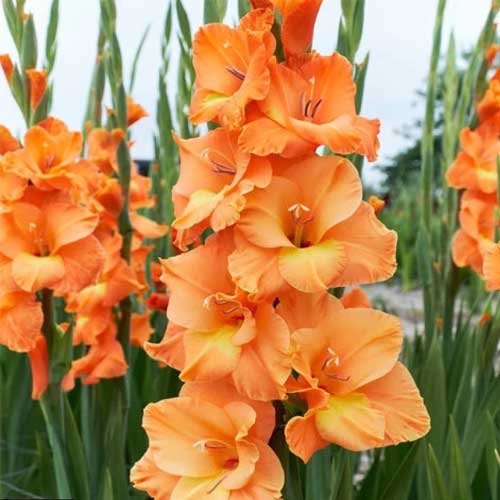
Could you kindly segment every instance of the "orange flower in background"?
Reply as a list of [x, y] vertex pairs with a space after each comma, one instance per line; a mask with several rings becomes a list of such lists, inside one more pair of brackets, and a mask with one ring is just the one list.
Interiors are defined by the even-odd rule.
[[176, 244], [180, 249], [196, 240], [207, 227], [211, 227], [216, 232], [222, 230], [238, 221], [241, 213], [245, 206], [245, 196], [256, 187], [261, 188], [265, 187], [270, 183], [272, 174], [271, 166], [268, 160], [245, 153], [238, 148], [237, 134], [219, 128], [202, 137], [184, 140], [174, 135], [180, 151], [180, 173], [178, 181], [173, 189], [173, 196], [176, 219], [172, 225], [177, 231]]
[[270, 436], [273, 426], [271, 405], [264, 407], [254, 405], [250, 400], [244, 400], [225, 386], [198, 387], [193, 389], [187, 384], [179, 397], [148, 405], [144, 413], [143, 426], [149, 438], [149, 448], [144, 456], [131, 470], [131, 480], [136, 488], [146, 491], [155, 498], [170, 498], [174, 500], [212, 498], [228, 500], [243, 500], [249, 498], [280, 499], [284, 480], [284, 474], [278, 458], [266, 443]]
[[17, 140], [5, 126], [0, 125], [0, 155], [4, 155], [9, 152], [19, 149], [20, 145]]
[[14, 174], [24, 179], [29, 179], [37, 188], [45, 190], [69, 190], [74, 188], [80, 192], [88, 192], [96, 182], [97, 170], [93, 164], [79, 159], [83, 139], [80, 132], [70, 132], [64, 124], [58, 120], [50, 118], [29, 129], [24, 138], [24, 147], [15, 151], [6, 154], [1, 161], [2, 169], [7, 173]]
[[47, 74], [45, 70], [27, 69], [26, 72], [28, 78], [30, 90], [30, 104], [32, 111], [37, 109], [45, 94], [47, 89]]
[[312, 156], [298, 161], [275, 177], [267, 188], [250, 194], [247, 198], [247, 205], [235, 230], [236, 251], [229, 257], [229, 270], [239, 287], [257, 297], [274, 296], [290, 287], [306, 292], [316, 292], [332, 287], [374, 282], [389, 278], [394, 272], [396, 267], [395, 258], [396, 234], [388, 230], [376, 217], [372, 208], [361, 200], [361, 184], [356, 169], [347, 160], [337, 157], [324, 157]]
[[304, 416], [294, 417], [288, 422], [285, 433], [290, 450], [307, 462], [315, 451], [332, 442], [352, 451], [359, 451], [417, 439], [426, 434], [430, 427], [429, 417], [417, 388], [409, 372], [397, 361], [402, 343], [402, 333], [399, 320], [385, 313], [367, 308], [344, 309], [339, 301], [326, 294], [315, 299], [316, 303], [323, 304], [321, 318], [318, 323], [286, 304], [279, 310], [289, 324], [296, 328], [292, 334], [292, 343], [294, 350], [293, 367], [300, 377], [290, 386], [290, 390], [306, 400], [308, 409]]
[[376, 196], [372, 195], [368, 200], [368, 202], [372, 207], [373, 208], [376, 215], [378, 215], [381, 213], [385, 206], [385, 201], [381, 199]]
[[313, 53], [294, 69], [274, 62], [269, 65], [271, 76], [271, 84], [267, 97], [258, 103], [262, 116], [257, 116], [244, 126], [239, 141], [245, 151], [264, 156], [275, 153], [288, 157], [296, 157], [313, 151], [320, 145], [326, 145], [335, 153], [345, 154], [356, 153], [364, 155], [371, 161], [376, 160], [380, 124], [378, 120], [368, 120], [357, 115], [355, 108], [355, 97], [356, 89], [352, 74], [352, 66], [346, 58], [337, 53], [330, 56], [321, 56]]
[[446, 177], [449, 186], [458, 189], [464, 189], [477, 190], [487, 193], [494, 193], [497, 188], [497, 158], [500, 153], [500, 141], [498, 137], [499, 127], [495, 124], [487, 123], [473, 131], [468, 128], [462, 130], [460, 136], [460, 140], [462, 148], [455, 161], [448, 169]]
[[66, 197], [58, 194], [51, 196], [29, 188], [23, 199], [15, 202], [0, 216], [0, 239], [2, 243], [0, 254], [11, 261], [11, 271], [14, 282], [23, 290], [31, 293], [46, 288], [51, 288], [60, 293], [78, 291], [92, 283], [96, 278], [104, 261], [104, 254], [100, 244], [93, 234], [98, 222], [98, 217], [83, 207], [72, 205]]
[[482, 273], [483, 261], [483, 254], [490, 248], [493, 243], [494, 233], [494, 212], [496, 203], [494, 195], [484, 195], [467, 191], [462, 196], [459, 216], [460, 228], [456, 233], [452, 241], [452, 253], [455, 264], [459, 267], [469, 266], [481, 275]]
[[220, 233], [207, 239], [204, 245], [186, 254], [162, 261], [164, 272], [162, 278], [169, 290], [170, 296], [167, 315], [175, 330], [170, 326], [161, 344], [146, 343], [145, 350], [154, 358], [181, 370], [180, 378], [185, 381], [214, 381], [230, 377], [240, 392], [253, 399], [262, 400], [281, 399], [286, 393], [284, 385], [290, 373], [289, 346], [289, 333], [285, 323], [275, 312], [271, 303], [251, 303], [243, 292], [237, 288], [227, 270], [227, 259], [233, 248], [230, 233]]
[[123, 376], [126, 372], [128, 367], [125, 358], [122, 347], [116, 338], [116, 324], [110, 323], [108, 327], [98, 338], [97, 343], [91, 345], [86, 355], [72, 362], [71, 369], [65, 376], [62, 382], [62, 386], [63, 390], [68, 391], [74, 388], [76, 378], [83, 377], [82, 382], [85, 385], [90, 385], [98, 383], [102, 379], [108, 379]]
[[[268, 65], [275, 48], [275, 40], [270, 31], [272, 24], [272, 14], [265, 9], [258, 13], [262, 22], [258, 23], [254, 13], [249, 14], [250, 18], [243, 18], [239, 27], [234, 29], [222, 24], [209, 24], [201, 27], [196, 34], [193, 43], [193, 63], [196, 75], [195, 90], [190, 109], [190, 119], [195, 124], [216, 120], [230, 129], [238, 128], [245, 121], [245, 108], [250, 102], [264, 99], [269, 91], [270, 78]], [[260, 25], [264, 30], [260, 32], [253, 30]], [[249, 23], [252, 30], [245, 29]]]
[[99, 167], [101, 171], [107, 174], [111, 174], [118, 171], [116, 155], [118, 147], [121, 141], [125, 136], [124, 130], [118, 129], [114, 129], [110, 131], [100, 128], [89, 130], [87, 139], [88, 159]]
[[497, 119], [500, 108], [500, 74], [497, 70], [493, 78], [490, 80], [488, 88], [483, 98], [478, 104], [477, 108], [479, 123], [483, 124], [488, 121]]
[[134, 101], [131, 96], [127, 96], [127, 124], [129, 127], [141, 119], [149, 116], [148, 114], [142, 106]]

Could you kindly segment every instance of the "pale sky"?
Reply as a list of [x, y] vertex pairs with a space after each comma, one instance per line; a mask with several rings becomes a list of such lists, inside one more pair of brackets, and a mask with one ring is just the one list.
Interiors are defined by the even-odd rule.
[[[421, 106], [415, 106], [415, 89], [423, 86], [428, 69], [433, 26], [437, 0], [366, 0], [365, 23], [359, 59], [369, 50], [370, 58], [362, 115], [371, 118], [379, 117], [382, 121], [380, 158], [385, 158], [398, 152], [404, 144], [404, 139], [394, 132], [424, 113]], [[55, 82], [54, 104], [52, 114], [66, 121], [71, 128], [79, 129], [82, 123], [94, 59], [99, 17], [99, 0], [60, 0], [60, 23], [58, 39], [58, 53], [54, 72]], [[133, 56], [145, 28], [151, 24], [150, 33], [142, 53], [133, 97], [154, 115], [162, 25], [168, 0], [116, 0], [118, 15], [118, 32], [121, 43], [127, 80]], [[492, 0], [448, 0], [445, 16], [445, 29], [443, 41], [446, 47], [450, 31], [454, 30], [459, 50], [467, 49], [476, 41]], [[341, 0], [324, 0], [318, 19], [314, 47], [322, 53], [329, 53], [335, 48]], [[11, 97], [4, 79], [0, 78], [0, 122], [15, 132], [23, 132], [23, 121]], [[134, 156], [138, 158], [150, 158], [152, 153], [152, 135], [155, 125], [154, 118], [150, 117], [134, 126]], [[27, 0], [27, 11], [34, 14], [42, 50], [51, 0]], [[203, 0], [184, 0], [193, 31], [202, 23]], [[2, 13], [0, 14], [0, 53], [15, 53]], [[227, 21], [232, 23], [236, 20], [237, 0], [229, 0]], [[365, 172], [367, 180], [377, 181], [377, 174], [367, 165]], [[173, 73], [168, 84], [169, 94], [174, 97], [176, 82]], [[176, 67], [177, 50], [172, 49], [172, 69]]]

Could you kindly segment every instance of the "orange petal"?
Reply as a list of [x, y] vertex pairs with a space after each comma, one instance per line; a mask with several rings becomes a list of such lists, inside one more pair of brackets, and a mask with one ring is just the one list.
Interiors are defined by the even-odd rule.
[[12, 136], [9, 130], [5, 126], [0, 125], [0, 155], [5, 155], [7, 152], [14, 151], [20, 148], [20, 145], [16, 138]]
[[385, 280], [391, 277], [396, 269], [396, 252], [397, 234], [393, 231], [386, 228], [375, 215], [372, 207], [364, 201], [354, 215], [333, 228], [326, 234], [325, 238], [333, 239], [341, 243], [347, 259], [343, 272], [330, 283], [331, 287], [367, 284]]
[[[316, 18], [323, 0], [300, 0], [292, 2], [281, 0], [274, 0], [275, 5], [281, 13], [283, 17], [282, 29], [281, 34], [284, 48], [287, 55], [302, 54], [307, 52], [312, 42]], [[293, 5], [290, 9], [290, 4]]]
[[47, 345], [45, 337], [40, 335], [38, 336], [35, 348], [28, 353], [29, 357], [32, 379], [32, 399], [37, 400], [42, 396], [48, 386], [49, 378], [49, 366]]
[[340, 242], [333, 239], [328, 239], [313, 246], [302, 248], [283, 248], [280, 252], [278, 260], [279, 264], [279, 271], [284, 280], [291, 286], [301, 291], [309, 293], [319, 292], [328, 289], [331, 285], [331, 283], [337, 280], [339, 275], [342, 275], [348, 261], [344, 245]]
[[157, 500], [170, 500], [172, 492], [179, 479], [179, 478], [161, 470], [156, 464], [153, 457], [152, 453], [149, 449], [145, 454], [132, 468], [130, 472], [130, 480], [134, 487], [139, 490], [144, 491], [151, 497]]
[[284, 320], [276, 314], [271, 304], [260, 304], [255, 314], [257, 336], [250, 343], [242, 346], [241, 356], [233, 374], [233, 380], [239, 392], [252, 399], [264, 401], [276, 399], [282, 399], [286, 396], [285, 384], [291, 372], [290, 345], [290, 337], [288, 328]]
[[51, 288], [58, 284], [65, 276], [65, 267], [63, 259], [58, 255], [41, 257], [23, 252], [16, 256], [12, 265], [12, 275], [15, 281], [20, 288], [28, 292], [35, 292], [45, 288]]
[[147, 312], [143, 314], [133, 314], [131, 320], [131, 336], [130, 341], [133, 346], [141, 348], [143, 347], [144, 343], [148, 341], [152, 334], [153, 330], [150, 324], [149, 319], [149, 313]]
[[78, 241], [64, 246], [59, 250], [58, 255], [63, 261], [65, 270], [64, 277], [55, 287], [56, 292], [61, 295], [73, 292], [78, 292], [86, 287], [95, 283], [101, 271], [105, 261], [105, 255], [103, 247], [94, 236], [89, 236]]
[[127, 124], [129, 127], [141, 119], [148, 116], [148, 114], [141, 105], [137, 103], [129, 96], [127, 96]]
[[180, 371], [182, 371], [185, 364], [185, 354], [183, 338], [185, 329], [169, 322], [164, 336], [160, 343], [156, 343], [148, 342], [144, 343], [143, 347], [147, 354], [153, 359], [164, 365], [168, 365]]
[[190, 330], [184, 331], [184, 342], [186, 359], [184, 368], [180, 375], [182, 380], [186, 381], [193, 380], [207, 381], [220, 379], [230, 374], [237, 366], [240, 358], [241, 348], [233, 343], [233, 338], [239, 328], [234, 326], [228, 325], [211, 332], [201, 332]]
[[134, 212], [130, 214], [130, 219], [134, 230], [141, 234], [143, 237], [148, 238], [154, 239], [159, 238], [165, 235], [168, 231], [168, 226], [166, 225], [160, 224], [144, 216], [138, 214]]
[[0, 344], [5, 345], [8, 349], [18, 352], [28, 352], [36, 348], [41, 332], [43, 320], [43, 316], [40, 303], [36, 301], [35, 296], [24, 292], [13, 292], [0, 297]]
[[345, 308], [371, 308], [370, 300], [366, 292], [361, 288], [353, 288], [341, 297], [341, 302]]
[[244, 239], [237, 231], [234, 236], [238, 248], [228, 257], [228, 269], [231, 274], [234, 281], [241, 289], [251, 294], [253, 299], [262, 299], [268, 297], [274, 297], [285, 290], [289, 288], [279, 272], [278, 263], [280, 249], [259, 248]]
[[285, 434], [286, 440], [291, 452], [300, 457], [306, 464], [315, 452], [328, 446], [329, 442], [321, 437], [316, 427], [315, 414], [304, 417], [298, 416], [291, 419], [287, 424], [285, 428]]
[[352, 451], [362, 451], [383, 445], [386, 420], [382, 412], [370, 406], [369, 399], [362, 393], [352, 393], [344, 396], [330, 396], [327, 409], [319, 410], [315, 415], [315, 422], [318, 433], [324, 440], [338, 445]]
[[198, 477], [181, 477], [177, 483], [169, 500], [229, 500], [231, 492], [225, 488], [221, 482], [224, 477], [224, 472], [220, 472], [209, 476], [200, 478]]
[[430, 430], [430, 419], [419, 391], [411, 375], [405, 367], [399, 361], [390, 372], [384, 376], [359, 389], [364, 394], [369, 398], [371, 407], [376, 409], [384, 414], [386, 422], [384, 446], [397, 444], [408, 441], [413, 441], [424, 436]]
[[82, 207], [61, 203], [50, 203], [44, 210], [46, 236], [52, 253], [57, 253], [59, 249], [65, 245], [76, 242], [90, 235], [96, 227], [99, 220], [99, 216]]
[[[454, 263], [459, 267], [469, 266], [478, 273], [482, 273], [483, 267], [483, 256], [480, 251], [480, 247], [477, 240], [469, 236], [463, 229], [459, 229], [452, 238], [452, 254]], [[493, 277], [492, 268], [490, 268], [489, 276], [492, 276], [487, 280], [490, 281]]]

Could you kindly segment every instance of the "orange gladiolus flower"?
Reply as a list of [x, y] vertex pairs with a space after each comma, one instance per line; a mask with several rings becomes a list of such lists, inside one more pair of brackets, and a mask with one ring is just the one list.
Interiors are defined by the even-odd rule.
[[468, 128], [462, 130], [460, 136], [462, 148], [455, 161], [449, 168], [446, 174], [446, 178], [449, 186], [458, 189], [466, 189], [477, 190], [487, 193], [492, 193], [496, 191], [497, 187], [497, 158], [500, 153], [500, 141], [498, 138], [498, 125], [487, 123], [472, 131]]
[[337, 157], [324, 157], [312, 156], [296, 162], [273, 179], [268, 188], [254, 192], [247, 196], [247, 205], [236, 228], [235, 236], [236, 250], [229, 258], [229, 269], [235, 281], [239, 287], [256, 297], [274, 296], [290, 287], [306, 292], [317, 292], [332, 287], [374, 282], [389, 278], [394, 272], [396, 267], [395, 258], [396, 234], [388, 230], [376, 217], [372, 208], [361, 200], [361, 185], [357, 171], [347, 160]]
[[491, 80], [490, 80], [488, 88], [483, 98], [478, 104], [477, 108], [479, 123], [483, 124], [490, 120], [495, 120], [498, 118], [498, 114], [500, 110], [500, 74], [498, 70]]
[[145, 343], [145, 350], [155, 359], [174, 366], [181, 371], [181, 379], [185, 381], [214, 381], [230, 377], [240, 392], [253, 399], [263, 400], [280, 399], [286, 394], [284, 385], [290, 373], [289, 348], [289, 333], [285, 323], [276, 313], [271, 303], [251, 303], [243, 292], [236, 287], [227, 270], [227, 259], [233, 248], [230, 233], [219, 233], [207, 239], [205, 245], [186, 254], [162, 261], [164, 272], [162, 278], [171, 293], [167, 313], [171, 324], [161, 344]]
[[26, 72], [28, 78], [30, 90], [30, 105], [33, 111], [37, 109], [45, 94], [47, 89], [47, 75], [45, 70], [40, 71], [35, 69], [27, 69]]
[[49, 190], [57, 189], [66, 191], [75, 188], [80, 191], [89, 191], [96, 182], [97, 174], [97, 168], [87, 161], [79, 160], [82, 144], [82, 135], [78, 132], [70, 132], [64, 124], [58, 120], [50, 118], [29, 129], [25, 135], [23, 148], [6, 154], [2, 160], [2, 169], [7, 173], [14, 174], [24, 179], [29, 179], [38, 189]]
[[327, 145], [333, 152], [343, 154], [358, 153], [366, 156], [371, 161], [376, 160], [380, 124], [378, 120], [368, 120], [357, 115], [355, 108], [355, 96], [356, 90], [349, 61], [339, 53], [327, 57], [313, 54], [294, 70], [284, 65], [274, 62], [269, 65], [271, 76], [271, 85], [267, 97], [258, 104], [263, 116], [258, 116], [244, 126], [239, 141], [245, 151], [264, 156], [275, 153], [288, 157], [296, 157], [315, 150], [320, 145]]
[[65, 376], [62, 382], [62, 386], [63, 390], [68, 391], [74, 388], [76, 378], [83, 377], [82, 383], [85, 385], [97, 384], [101, 379], [108, 379], [123, 376], [126, 372], [128, 367], [124, 355], [122, 347], [116, 338], [116, 327], [114, 323], [110, 323], [109, 327], [98, 337], [98, 341], [91, 346], [87, 354], [81, 358], [73, 361], [71, 369]]
[[[231, 129], [240, 127], [245, 119], [245, 108], [250, 102], [264, 99], [269, 91], [270, 76], [267, 66], [275, 48], [275, 40], [270, 31], [272, 24], [272, 13], [267, 10], [258, 11], [259, 20], [255, 18], [255, 13], [248, 14], [249, 17], [243, 18], [239, 27], [234, 29], [222, 24], [209, 24], [201, 27], [195, 36], [193, 46], [193, 62], [196, 74], [195, 90], [190, 109], [190, 118], [193, 123], [199, 123], [216, 120]], [[259, 27], [263, 31], [255, 31]]]
[[245, 195], [252, 191], [254, 187], [263, 188], [270, 184], [272, 173], [271, 166], [268, 160], [242, 152], [237, 143], [237, 134], [219, 128], [202, 137], [185, 140], [173, 135], [180, 149], [180, 174], [179, 179], [173, 190], [176, 219], [172, 225], [177, 230], [176, 245], [182, 248], [196, 240], [206, 228], [210, 227], [216, 232], [222, 230], [238, 221], [245, 204]]
[[134, 101], [131, 96], [127, 96], [127, 125], [130, 126], [138, 121], [143, 118], [149, 116], [142, 106]]
[[98, 222], [98, 217], [84, 208], [70, 204], [66, 197], [58, 195], [50, 196], [37, 191], [28, 190], [24, 198], [12, 204], [4, 213], [0, 214], [0, 239], [2, 243], [0, 254], [11, 261], [11, 271], [14, 282], [23, 290], [31, 293], [46, 288], [52, 288], [61, 294], [80, 290], [95, 280], [104, 260], [103, 250], [97, 239], [92, 234]]
[[455, 264], [459, 267], [471, 266], [477, 273], [482, 274], [483, 262], [483, 254], [491, 247], [494, 236], [494, 212], [496, 203], [494, 195], [488, 196], [466, 191], [462, 197], [459, 216], [460, 228], [455, 234], [452, 243], [452, 253]]
[[149, 438], [149, 448], [144, 456], [131, 470], [131, 480], [135, 487], [145, 491], [156, 499], [184, 500], [190, 498], [199, 500], [206, 499], [228, 500], [261, 499], [280, 499], [284, 480], [284, 475], [280, 462], [267, 443], [273, 428], [273, 410], [270, 404], [263, 406], [242, 398], [225, 385], [207, 387], [187, 384], [181, 392], [180, 397], [161, 401], [147, 406], [144, 413], [143, 426]]
[[430, 427], [429, 417], [415, 383], [406, 368], [397, 361], [402, 343], [402, 333], [399, 320], [385, 313], [367, 308], [344, 309], [339, 301], [325, 294], [315, 299], [322, 307], [321, 319], [315, 325], [310, 317], [304, 318], [301, 311], [283, 305], [280, 311], [290, 325], [297, 327], [292, 334], [292, 344], [294, 348], [293, 368], [300, 376], [291, 389], [306, 400], [308, 409], [305, 415], [292, 418], [284, 431], [291, 451], [307, 462], [314, 452], [332, 442], [347, 449], [357, 451], [418, 439], [427, 433]]
[[125, 136], [124, 130], [119, 129], [115, 129], [111, 131], [104, 129], [92, 129], [88, 134], [87, 141], [88, 155], [88, 159], [99, 167], [101, 171], [107, 174], [111, 174], [118, 171], [118, 167], [117, 163], [116, 154], [118, 147], [121, 141]]
[[12, 80], [12, 76], [14, 71], [14, 65], [9, 55], [7, 54], [0, 54], [0, 66], [1, 66], [8, 83], [10, 84]]

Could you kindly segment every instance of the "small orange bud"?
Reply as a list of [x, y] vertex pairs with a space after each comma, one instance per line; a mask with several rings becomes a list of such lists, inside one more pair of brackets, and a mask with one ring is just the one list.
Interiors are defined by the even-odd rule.
[[42, 70], [41, 71], [34, 69], [27, 69], [26, 73], [28, 77], [30, 88], [30, 104], [32, 109], [35, 110], [38, 106], [43, 98], [47, 89], [47, 82], [46, 71]]
[[21, 18], [23, 22], [25, 22], [29, 19], [30, 15], [25, 12], [22, 12], [20, 15]]
[[441, 268], [441, 266], [439, 262], [433, 262], [433, 267], [436, 272], [439, 272]]
[[438, 329], [442, 329], [443, 325], [443, 319], [442, 317], [438, 317], [437, 319], [436, 317], [436, 325]]
[[480, 318], [479, 323], [482, 327], [483, 326], [491, 319], [491, 314], [484, 312]]
[[169, 300], [169, 296], [166, 294], [162, 294], [154, 292], [146, 299], [145, 304], [148, 308], [160, 311], [166, 311], [168, 306]]
[[148, 114], [141, 105], [137, 103], [129, 96], [127, 98], [127, 122], [128, 126], [130, 126], [138, 121], [143, 118], [148, 116]]
[[14, 69], [14, 66], [10, 57], [8, 54], [0, 54], [0, 64], [7, 80], [10, 85], [11, 82]]
[[500, 49], [500, 45], [495, 43], [490, 45], [490, 46], [486, 51], [486, 53], [485, 58], [489, 67], [491, 67]]
[[375, 212], [376, 216], [377, 215], [382, 211], [385, 206], [385, 201], [381, 199], [374, 195], [373, 195], [369, 198], [368, 202], [373, 208]]

